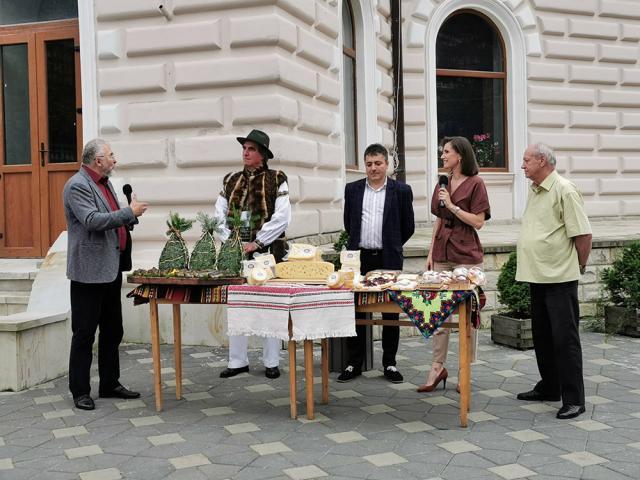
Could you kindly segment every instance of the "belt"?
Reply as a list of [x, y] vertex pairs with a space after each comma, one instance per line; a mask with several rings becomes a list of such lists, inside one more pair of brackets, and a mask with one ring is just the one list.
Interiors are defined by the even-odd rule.
[[382, 255], [383, 250], [381, 249], [372, 249], [360, 248], [360, 251], [365, 254], [373, 256]]

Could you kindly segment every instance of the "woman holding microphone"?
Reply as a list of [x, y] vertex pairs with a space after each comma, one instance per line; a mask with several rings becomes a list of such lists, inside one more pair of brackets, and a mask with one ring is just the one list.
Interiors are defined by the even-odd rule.
[[[437, 218], [433, 229], [432, 240], [426, 263], [426, 269], [435, 271], [452, 270], [458, 267], [483, 267], [483, 250], [477, 232], [491, 216], [488, 196], [484, 182], [478, 175], [479, 169], [471, 144], [465, 137], [445, 137], [442, 142], [442, 155], [443, 167], [448, 173], [448, 184], [442, 182], [435, 188], [431, 203], [431, 211]], [[427, 376], [426, 383], [418, 388], [417, 392], [431, 392], [442, 382], [445, 388], [448, 372], [444, 365], [447, 357], [450, 329], [440, 328], [434, 335], [432, 366]], [[472, 358], [475, 357], [476, 332], [472, 328]]]

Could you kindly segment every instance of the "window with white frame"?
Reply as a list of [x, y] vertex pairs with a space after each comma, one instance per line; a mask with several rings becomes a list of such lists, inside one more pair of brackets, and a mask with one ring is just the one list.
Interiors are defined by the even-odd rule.
[[469, 10], [462, 10], [450, 15], [439, 30], [436, 42], [436, 83], [437, 105], [438, 139], [450, 136], [463, 136], [469, 139], [473, 146], [480, 168], [486, 171], [504, 171], [508, 169], [507, 144], [506, 86], [507, 80], [506, 64], [503, 39], [494, 24], [485, 16], [477, 12]]

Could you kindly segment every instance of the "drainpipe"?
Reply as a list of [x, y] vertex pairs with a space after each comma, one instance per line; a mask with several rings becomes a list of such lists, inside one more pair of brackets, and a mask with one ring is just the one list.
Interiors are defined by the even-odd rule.
[[392, 64], [395, 105], [394, 126], [396, 139], [395, 144], [398, 162], [395, 173], [397, 181], [406, 182], [405, 161], [404, 109], [403, 78], [402, 43], [402, 23], [401, 0], [390, 0], [391, 12], [391, 29], [392, 51]]

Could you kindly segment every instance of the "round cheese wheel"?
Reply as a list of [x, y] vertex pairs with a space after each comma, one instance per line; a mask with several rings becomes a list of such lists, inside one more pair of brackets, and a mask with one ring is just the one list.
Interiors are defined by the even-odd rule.
[[327, 278], [327, 286], [330, 288], [339, 288], [343, 285], [344, 281], [343, 282], [343, 277], [339, 272], [335, 272], [330, 274]]
[[266, 282], [269, 277], [265, 269], [261, 268], [252, 268], [249, 278], [249, 283], [255, 285], [260, 285]]

